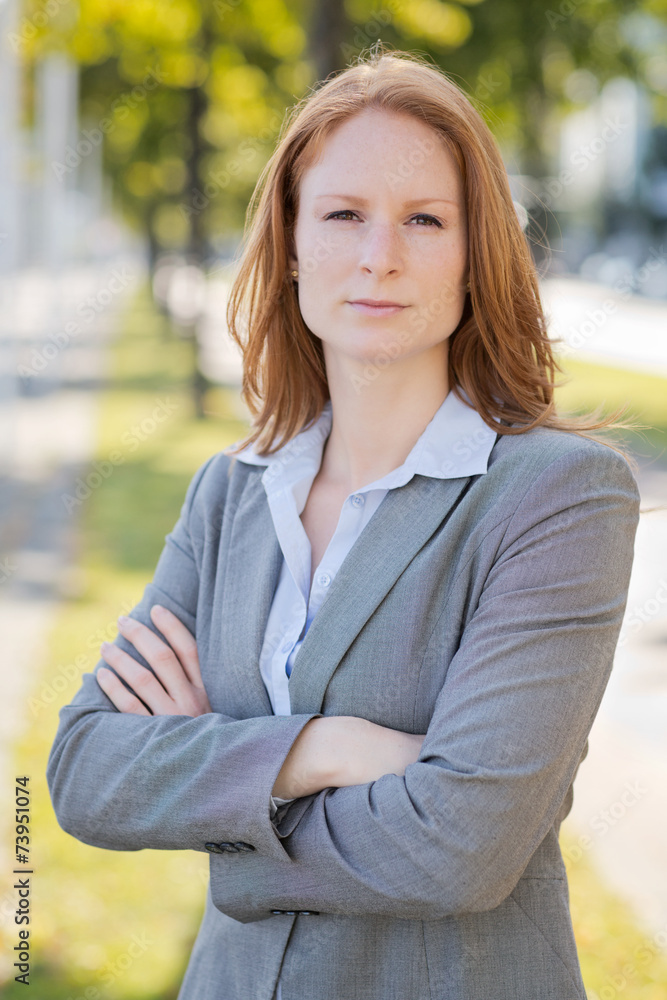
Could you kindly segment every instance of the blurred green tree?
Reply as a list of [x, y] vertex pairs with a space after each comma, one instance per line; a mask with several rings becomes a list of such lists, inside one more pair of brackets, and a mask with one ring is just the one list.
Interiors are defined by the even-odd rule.
[[195, 260], [204, 257], [212, 233], [234, 233], [243, 227], [245, 208], [257, 176], [275, 141], [285, 109], [312, 81], [312, 71], [303, 59], [307, 41], [298, 4], [288, 6], [281, 0], [169, 0], [80, 0], [75, 11], [75, 0], [50, 0], [51, 15], [35, 0], [27, 0], [14, 44], [25, 54], [28, 73], [47, 51], [64, 50], [80, 65], [81, 123], [88, 132], [96, 129], [104, 134], [104, 167], [112, 179], [115, 202], [133, 226], [146, 232], [154, 257], [162, 248], [187, 250]]
[[539, 177], [548, 172], [551, 140], [548, 126], [562, 110], [587, 101], [601, 82], [619, 73], [642, 77], [646, 63], [626, 28], [629, 19], [657, 17], [663, 0], [643, 0], [631, 5], [621, 0], [323, 0], [176, 0], [51, 0], [26, 0], [17, 41], [30, 67], [50, 49], [65, 49], [81, 67], [81, 112], [86, 129], [99, 128], [105, 135], [104, 164], [112, 180], [116, 202], [130, 223], [147, 234], [154, 259], [161, 248], [179, 248], [199, 260], [240, 233], [252, 188], [276, 141], [285, 111], [318, 80], [349, 64], [361, 51], [380, 39], [391, 47], [416, 50], [432, 58], [465, 87], [492, 127], [517, 172]]

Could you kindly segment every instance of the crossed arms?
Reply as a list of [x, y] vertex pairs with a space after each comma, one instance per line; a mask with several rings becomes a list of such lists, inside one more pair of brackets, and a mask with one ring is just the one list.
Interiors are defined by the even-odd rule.
[[[203, 469], [192, 483], [180, 520], [168, 542], [152, 582], [115, 645], [157, 671], [142, 683], [133, 665], [113, 652], [107, 659], [152, 708], [169, 713], [148, 715], [115, 677], [86, 675], [81, 691], [63, 711], [47, 774], [60, 825], [83, 841], [111, 849], [200, 849], [209, 840], [243, 841], [255, 846], [255, 853], [212, 858], [212, 891], [216, 906], [240, 921], [264, 919], [273, 907], [429, 919], [494, 907], [507, 896], [551, 827], [570, 785], [607, 680], [625, 606], [638, 508], [637, 489], [624, 461], [607, 450], [584, 450], [560, 456], [526, 486], [539, 516], [527, 517], [521, 505], [498, 532], [498, 555], [447, 674], [425, 737], [397, 734], [363, 720], [317, 714], [236, 719], [210, 712], [194, 657], [197, 568], [192, 536], [202, 515], [192, 511]], [[297, 798], [275, 825], [269, 820], [270, 793]], [[167, 651], [152, 647], [157, 626], [166, 640]], [[173, 612], [177, 622], [156, 609], [158, 604]], [[345, 732], [362, 753], [350, 752]]]
[[[103, 643], [102, 657], [116, 672], [103, 667], [98, 670], [97, 679], [101, 688], [119, 711], [139, 715], [178, 715], [196, 717], [212, 712], [202, 679], [195, 638], [172, 612], [160, 605], [152, 605], [150, 617], [167, 641], [163, 641], [150, 629], [139, 621], [126, 617], [119, 618], [119, 631], [134, 646], [151, 668], [145, 668], [133, 657], [116, 645]], [[407, 765], [417, 761], [424, 737], [382, 727], [364, 719], [348, 716], [321, 717], [312, 718], [300, 732], [283, 763], [272, 790], [274, 796], [288, 799], [310, 795], [326, 788], [371, 782], [388, 773], [403, 775]]]

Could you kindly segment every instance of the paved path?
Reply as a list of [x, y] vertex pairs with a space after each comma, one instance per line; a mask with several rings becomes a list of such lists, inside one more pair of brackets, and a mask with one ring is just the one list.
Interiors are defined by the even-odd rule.
[[[11, 871], [10, 835], [6, 825], [13, 807], [13, 747], [31, 720], [27, 701], [48, 653], [47, 641], [63, 599], [76, 592], [76, 514], [70, 515], [62, 501], [62, 494], [73, 490], [77, 478], [94, 456], [98, 415], [98, 387], [106, 377], [106, 344], [127, 292], [137, 288], [144, 271], [140, 260], [127, 257], [70, 269], [58, 283], [36, 268], [13, 278], [11, 287], [0, 281], [2, 312], [0, 331], [0, 565], [0, 632], [2, 639], [0, 721], [0, 904], [5, 900], [7, 872]], [[125, 267], [134, 277], [118, 295], [108, 296], [108, 283], [114, 270]], [[16, 393], [16, 372], [19, 364], [36, 372], [24, 378], [22, 392]], [[67, 341], [61, 336], [67, 322], [76, 322], [79, 331]], [[0, 905], [0, 927], [13, 919], [6, 905]], [[91, 298], [97, 307], [88, 323], [82, 309]], [[41, 358], [47, 363], [37, 371], [33, 363]], [[8, 970], [0, 963], [0, 983]]]
[[[641, 515], [635, 546], [635, 558], [626, 614], [612, 675], [591, 733], [589, 753], [576, 778], [574, 806], [564, 828], [576, 838], [573, 860], [580, 852], [593, 862], [608, 884], [630, 903], [649, 936], [660, 931], [667, 933], [667, 678], [667, 509]], [[667, 376], [667, 302], [619, 294], [607, 287], [569, 279], [555, 279], [544, 282], [542, 288], [552, 334], [564, 338], [563, 353], [586, 361]], [[667, 506], [667, 459], [658, 462], [642, 459], [638, 476], [643, 508]]]
[[545, 309], [550, 318], [551, 336], [563, 338], [564, 344], [561, 349], [566, 354], [580, 359], [667, 376], [667, 302], [622, 294], [609, 287], [568, 278], [554, 278], [542, 282], [542, 296]]
[[[612, 675], [591, 733], [589, 753], [577, 775], [573, 808], [565, 827], [575, 838], [575, 861], [580, 849], [595, 865], [608, 884], [630, 903], [649, 934], [667, 930], [667, 699], [667, 510], [659, 512], [642, 514], [637, 534], [634, 565], [626, 615]], [[667, 472], [653, 471], [638, 475], [643, 506], [667, 505]]]

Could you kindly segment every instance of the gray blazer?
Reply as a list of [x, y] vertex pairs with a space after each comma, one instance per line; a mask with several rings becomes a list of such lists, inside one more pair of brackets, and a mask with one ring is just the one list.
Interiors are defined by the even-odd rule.
[[[208, 903], [179, 1000], [271, 1000], [280, 973], [284, 1000], [576, 1000], [585, 997], [569, 916], [567, 883], [558, 841], [559, 823], [570, 808], [572, 783], [609, 674], [626, 602], [639, 504], [638, 488], [624, 459], [603, 445], [567, 432], [539, 429], [496, 440], [486, 475], [446, 480], [419, 476], [389, 493], [343, 562], [298, 654], [289, 683], [293, 716], [274, 716], [257, 664], [282, 557], [258, 468], [217, 454], [196, 473], [154, 575], [133, 615], [154, 629], [147, 614], [154, 602], [168, 606], [196, 634], [203, 677], [214, 713], [200, 718], [118, 714], [89, 673], [70, 705], [64, 707], [48, 766], [49, 789], [60, 825], [79, 840], [108, 850], [181, 849], [211, 852]], [[355, 715], [398, 730], [427, 734], [418, 763], [369, 784], [326, 790], [288, 805], [272, 825], [268, 805], [273, 782], [293, 742], [308, 720], [318, 715]]]

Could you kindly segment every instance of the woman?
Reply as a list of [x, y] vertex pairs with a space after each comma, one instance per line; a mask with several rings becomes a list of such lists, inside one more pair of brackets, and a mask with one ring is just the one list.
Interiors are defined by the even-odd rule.
[[195, 476], [146, 593], [61, 718], [47, 773], [60, 825], [84, 842], [111, 849], [190, 849], [211, 852], [211, 883], [206, 912], [179, 997], [183, 1000], [348, 1000], [544, 1000], [585, 998], [572, 932], [558, 830], [571, 804], [571, 786], [610, 671], [626, 600], [638, 510], [638, 491], [624, 456], [587, 434], [603, 422], [563, 420], [553, 408], [554, 370], [531, 258], [515, 213], [501, 157], [487, 127], [463, 94], [438, 70], [415, 56], [376, 49], [307, 97], [295, 111], [257, 188], [261, 189], [229, 307], [228, 324], [244, 349], [244, 394], [255, 419], [248, 439], [209, 460]]

